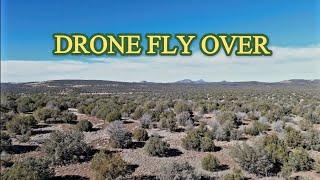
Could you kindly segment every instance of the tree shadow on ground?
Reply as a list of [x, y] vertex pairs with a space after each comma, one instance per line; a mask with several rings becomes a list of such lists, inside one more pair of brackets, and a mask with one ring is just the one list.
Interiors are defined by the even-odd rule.
[[[210, 172], [217, 172], [227, 170], [229, 169], [229, 166], [224, 164], [221, 165], [214, 169], [216, 170], [212, 171]], [[203, 179], [209, 179], [213, 177], [210, 177], [204, 176]]]
[[31, 133], [31, 135], [45, 134], [51, 133], [54, 131], [52, 130], [32, 130]]
[[155, 137], [159, 137], [161, 139], [165, 138], [164, 137], [164, 136], [157, 134], [153, 134], [148, 138]]
[[135, 123], [133, 121], [129, 120], [123, 120], [123, 122], [122, 120], [123, 124], [130, 124]]
[[140, 176], [135, 176], [131, 179], [136, 180], [156, 180], [156, 176], [148, 175], [142, 175]]
[[96, 149], [90, 149], [90, 151], [86, 154], [83, 155], [83, 158], [81, 158], [80, 162], [87, 162], [91, 161], [91, 160], [96, 153], [100, 152], [100, 150]]
[[78, 123], [78, 121], [73, 121], [67, 122], [60, 120], [56, 120], [54, 121], [49, 121], [49, 123], [48, 121], [49, 125], [60, 124], [70, 124], [74, 125]]
[[127, 166], [127, 174], [129, 175], [133, 173], [139, 166], [135, 164], [130, 164], [128, 165]]
[[175, 157], [179, 156], [183, 154], [180, 150], [174, 148], [170, 148], [167, 152], [166, 156], [164, 157]]
[[20, 154], [29, 152], [37, 150], [38, 146], [34, 145], [13, 145], [11, 148], [11, 152], [13, 152], [15, 154]]
[[196, 121], [195, 121], [193, 125], [194, 127], [198, 127], [200, 124], [200, 122]]
[[242, 122], [241, 125], [249, 125], [249, 122]]
[[179, 132], [177, 133], [183, 132], [186, 130], [183, 128], [178, 128], [173, 132]]
[[1, 158], [1, 166], [4, 167], [8, 168], [13, 166], [14, 164], [14, 162], [10, 161], [3, 161]]
[[96, 128], [92, 128], [89, 132], [95, 132], [101, 130], [103, 128], [99, 128], [95, 127]]
[[131, 148], [134, 149], [143, 148], [145, 144], [145, 142], [141, 141], [134, 141], [136, 142], [132, 142]]
[[229, 168], [229, 166], [225, 164], [223, 164], [219, 166], [217, 170], [218, 171], [222, 171], [230, 169]]
[[34, 129], [45, 128], [51, 126], [47, 124], [38, 124], [34, 126]]
[[238, 139], [240, 140], [238, 141], [245, 141], [249, 139], [246, 137], [242, 137]]
[[77, 175], [68, 175], [64, 176], [56, 176], [50, 179], [53, 180], [89, 180], [89, 178], [87, 177], [85, 177]]
[[222, 150], [222, 147], [216, 146], [214, 148], [214, 152], [217, 152]]

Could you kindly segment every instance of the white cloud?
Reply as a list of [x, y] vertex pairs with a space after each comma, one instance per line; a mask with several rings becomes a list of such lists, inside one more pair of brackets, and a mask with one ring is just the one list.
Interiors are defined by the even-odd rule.
[[320, 79], [320, 46], [299, 48], [287, 47], [272, 47], [273, 55], [269, 57], [240, 57], [234, 56], [228, 57], [223, 54], [219, 54], [215, 56], [203, 56], [200, 52], [196, 52], [191, 56], [176, 56], [172, 57], [164, 56], [156, 56], [152, 57], [146, 56], [135, 57], [93, 58], [88, 60], [89, 62], [67, 60], [63, 61], [25, 61], [17, 60], [1, 61], [1, 82], [16, 82], [37, 81], [57, 79], [98, 79], [124, 81], [139, 81], [143, 80], [160, 82], [169, 82], [187, 78], [192, 79], [203, 79], [207, 81], [219, 81], [223, 80], [232, 81], [247, 81], [251, 80], [264, 81], [278, 81], [286, 79], [300, 78], [309, 79]]

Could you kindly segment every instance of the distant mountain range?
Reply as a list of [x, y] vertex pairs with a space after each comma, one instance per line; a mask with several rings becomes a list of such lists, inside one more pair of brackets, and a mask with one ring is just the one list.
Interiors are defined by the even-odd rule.
[[260, 82], [256, 81], [234, 82], [220, 81], [222, 82], [207, 82], [201, 79], [195, 81], [188, 79], [184, 79], [179, 81], [168, 83], [160, 83], [143, 81], [139, 82], [124, 82], [101, 80], [54, 80], [39, 82], [13, 83], [1, 83], [1, 92], [16, 92], [20, 93], [35, 92], [58, 92], [62, 93], [69, 92], [92, 93], [99, 93], [130, 92], [144, 92], [169, 91], [173, 91], [178, 89], [183, 91], [190, 89], [206, 89], [208, 90], [216, 88], [275, 88], [297, 88], [301, 89], [305, 88], [320, 89], [320, 79], [310, 80], [300, 79], [296, 79], [286, 80], [278, 82]]
[[286, 83], [299, 84], [303, 84], [301, 85], [306, 84], [312, 83], [314, 84], [318, 84], [320, 83], [320, 79], [309, 80], [301, 79], [292, 79], [290, 80], [286, 80], [278, 82], [281, 83]]
[[184, 79], [182, 80], [174, 82], [177, 83], [189, 83], [200, 84], [207, 83], [207, 82], [201, 79], [199, 80], [193, 81], [189, 79]]
[[218, 82], [207, 82], [202, 79], [196, 80], [195, 81], [188, 79], [184, 79], [174, 82], [175, 83], [182, 83], [199, 84], [212, 83], [229, 84], [227, 83], [232, 84], [236, 83], [237, 84], [241, 83], [246, 84], [273, 84], [278, 83], [283, 84], [281, 83], [294, 84], [301, 84], [299, 85], [308, 84], [318, 84], [320, 83], [320, 79], [310, 80], [300, 79], [296, 79], [286, 80], [278, 82], [267, 82], [251, 81], [233, 82], [224, 81]]
[[70, 79], [66, 79], [64, 80], [51, 80], [38, 82], [34, 82], [12, 83], [11, 82], [5, 83], [1, 83], [1, 85], [11, 84], [22, 85], [39, 86], [43, 85], [54, 86], [86, 86], [90, 85], [92, 86], [96, 85], [117, 84], [222, 84], [220, 85], [229, 84], [246, 84], [255, 85], [262, 84], [260, 85], [267, 84], [282, 84], [303, 85], [307, 85], [314, 84], [312, 85], [320, 84], [320, 79], [309, 80], [303, 79], [295, 79], [285, 80], [277, 82], [269, 82], [251, 81], [229, 82], [231, 81], [209, 82], [205, 81], [202, 79], [197, 80], [185, 79], [173, 82], [169, 82], [165, 83], [161, 82], [152, 82], [148, 81], [132, 82], [112, 81], [106, 80], [84, 80]]

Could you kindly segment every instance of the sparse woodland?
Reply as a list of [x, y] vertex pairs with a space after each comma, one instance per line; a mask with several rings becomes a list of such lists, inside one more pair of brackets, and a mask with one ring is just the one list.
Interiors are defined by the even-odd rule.
[[245, 85], [185, 84], [121, 83], [111, 82], [100, 85], [98, 81], [89, 81], [84, 85], [79, 82], [52, 81], [47, 83], [27, 85], [7, 85], [2, 87], [1, 100], [1, 179], [46, 179], [50, 178], [101, 179], [219, 179], [232, 180], [269, 178], [278, 179], [299, 178], [320, 179], [320, 86], [312, 85]]

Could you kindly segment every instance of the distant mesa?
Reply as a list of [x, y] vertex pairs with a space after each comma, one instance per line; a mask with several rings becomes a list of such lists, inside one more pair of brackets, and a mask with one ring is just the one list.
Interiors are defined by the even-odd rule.
[[314, 83], [318, 84], [320, 81], [320, 79], [309, 80], [301, 79], [290, 79], [292, 80], [288, 80], [280, 81], [280, 83], [286, 83], [290, 84], [288, 83], [295, 84], [309, 84], [311, 83], [316, 84]]
[[189, 79], [184, 79], [182, 80], [174, 82], [177, 83], [187, 83], [200, 84], [205, 83], [207, 82], [202, 79], [198, 79], [200, 80], [193, 81]]

